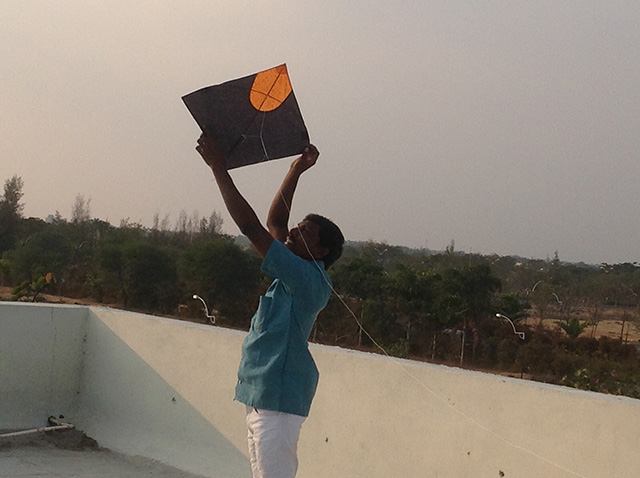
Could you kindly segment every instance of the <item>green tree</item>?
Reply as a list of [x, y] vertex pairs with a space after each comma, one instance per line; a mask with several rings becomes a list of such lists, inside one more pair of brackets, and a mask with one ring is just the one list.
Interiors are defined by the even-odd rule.
[[90, 208], [91, 198], [85, 199], [84, 195], [78, 194], [75, 199], [74, 204], [72, 208], [71, 221], [73, 223], [82, 223], [87, 222], [91, 220], [91, 213]]
[[503, 295], [496, 300], [495, 307], [496, 311], [508, 317], [514, 321], [525, 318], [527, 315], [528, 302], [517, 293], [513, 292], [508, 294]]
[[93, 296], [100, 301], [115, 302], [119, 302], [126, 303], [126, 293], [124, 283], [124, 271], [122, 254], [124, 245], [118, 241], [108, 240], [100, 244], [96, 256], [96, 274], [89, 280]]
[[0, 252], [9, 250], [13, 248], [16, 241], [18, 228], [22, 215], [22, 211], [24, 206], [21, 202], [23, 195], [23, 182], [21, 178], [15, 175], [13, 177], [5, 181], [3, 194], [0, 198]]
[[96, 234], [100, 240], [96, 239], [95, 246], [96, 250], [93, 257], [93, 272], [88, 281], [94, 297], [101, 301], [127, 303], [127, 289], [125, 284], [124, 251], [127, 246], [133, 244], [145, 244], [147, 240], [147, 235], [144, 229], [136, 225], [125, 224], [118, 228], [106, 229], [98, 228]]
[[386, 312], [386, 292], [389, 282], [389, 277], [383, 266], [378, 263], [375, 256], [365, 252], [347, 261], [341, 261], [332, 269], [332, 279], [336, 289], [353, 300], [348, 300], [353, 306], [353, 312], [362, 326], [356, 325], [356, 345], [360, 346], [363, 342], [363, 337], [367, 335], [362, 329], [363, 328], [374, 337], [384, 338], [388, 342], [393, 341], [395, 335], [394, 331], [395, 325], [392, 317]]
[[583, 324], [577, 318], [572, 318], [565, 322], [557, 322], [558, 326], [567, 333], [570, 338], [575, 339], [582, 333], [587, 326], [587, 324]]
[[124, 246], [121, 252], [123, 289], [125, 296], [125, 307], [130, 307], [157, 312], [173, 312], [178, 303], [179, 295], [177, 284], [177, 273], [175, 260], [164, 250], [152, 245], [144, 243], [132, 243]]
[[432, 329], [430, 320], [433, 316], [433, 312], [437, 287], [436, 283], [440, 276], [417, 271], [402, 264], [396, 264], [390, 275], [389, 296], [389, 311], [396, 316], [396, 322], [402, 325], [405, 329], [405, 338], [409, 353], [416, 354], [422, 354], [426, 352], [425, 344], [426, 340], [425, 329]]
[[22, 283], [26, 281], [34, 281], [48, 273], [52, 273], [58, 279], [63, 278], [67, 267], [71, 264], [73, 245], [61, 231], [54, 228], [46, 228], [31, 236], [7, 255], [11, 276], [14, 283]]
[[495, 323], [493, 304], [494, 293], [500, 290], [501, 284], [500, 280], [492, 274], [489, 265], [485, 263], [474, 266], [458, 269], [449, 269], [444, 275], [444, 280], [450, 294], [458, 301], [462, 318], [462, 331], [465, 337], [467, 328], [471, 331], [473, 339], [472, 344], [472, 360], [474, 360], [482, 337], [482, 331], [487, 323]]
[[55, 278], [52, 273], [48, 273], [43, 276], [37, 276], [31, 281], [28, 280], [24, 281], [19, 285], [13, 288], [12, 293], [12, 300], [18, 300], [24, 297], [32, 296], [32, 301], [36, 302], [40, 293], [45, 292], [48, 287], [55, 283]]
[[194, 294], [201, 296], [209, 306], [233, 325], [247, 326], [255, 309], [261, 275], [260, 268], [260, 259], [255, 255], [245, 251], [226, 238], [220, 237], [213, 240], [197, 242], [185, 249], [182, 255], [179, 268], [186, 295], [190, 298]]
[[4, 286], [6, 277], [10, 274], [10, 263], [8, 259], [6, 258], [7, 254], [3, 253], [0, 257], [0, 286]]

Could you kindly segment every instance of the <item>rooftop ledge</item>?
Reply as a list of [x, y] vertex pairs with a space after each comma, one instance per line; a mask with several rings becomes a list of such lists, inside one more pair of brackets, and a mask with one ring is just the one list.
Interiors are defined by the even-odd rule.
[[[640, 401], [624, 397], [616, 397], [482, 373], [312, 344], [311, 349], [320, 371], [320, 384], [310, 415], [303, 426], [299, 446], [300, 478], [317, 478], [325, 476], [383, 478], [408, 476], [469, 477], [568, 478], [635, 477], [640, 467], [636, 444], [640, 431]], [[244, 332], [98, 307], [0, 302], [0, 431], [37, 429], [47, 426], [48, 417], [60, 417], [99, 444], [121, 463], [143, 463], [158, 476], [250, 477], [243, 406], [232, 400]], [[0, 478], [6, 465], [32, 452], [30, 464], [41, 448], [3, 447], [0, 438]], [[81, 453], [73, 450], [57, 450], [59, 454]], [[138, 476], [132, 473], [112, 476]]]

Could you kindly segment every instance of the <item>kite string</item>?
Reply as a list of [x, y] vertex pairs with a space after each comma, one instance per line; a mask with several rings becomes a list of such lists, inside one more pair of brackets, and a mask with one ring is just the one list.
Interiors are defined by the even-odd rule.
[[263, 135], [264, 125], [266, 114], [264, 111], [262, 114], [262, 118], [260, 130], [260, 134], [259, 136], [263, 150], [265, 158], [265, 161], [270, 159], [264, 141]]
[[[517, 450], [524, 452], [549, 464], [561, 470], [580, 478], [588, 478], [577, 472], [563, 466], [541, 455], [526, 447], [513, 443], [457, 408], [444, 398], [429, 387], [421, 380], [409, 371], [407, 366], [395, 357], [391, 356], [372, 336], [364, 327], [356, 315], [339, 293], [335, 289], [333, 285], [311, 251], [297, 223], [294, 227], [297, 228], [307, 251], [314, 263], [321, 273], [323, 278], [330, 288], [332, 292], [340, 301], [348, 311], [357, 324], [359, 328], [371, 341], [378, 349], [394, 363], [399, 366], [406, 375], [416, 382], [437, 400], [468, 421], [505, 444]], [[290, 216], [291, 210], [282, 192], [280, 193], [282, 200]]]
[[262, 112], [261, 122], [259, 135], [255, 135], [241, 134], [242, 142], [246, 141], [249, 138], [257, 138], [260, 140], [264, 155], [263, 161], [268, 161], [270, 158], [265, 144], [263, 135], [266, 112]]

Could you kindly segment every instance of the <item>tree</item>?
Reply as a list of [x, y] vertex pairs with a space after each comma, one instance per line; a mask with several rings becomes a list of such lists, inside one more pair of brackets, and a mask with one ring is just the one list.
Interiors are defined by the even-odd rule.
[[583, 324], [576, 318], [572, 318], [565, 322], [558, 321], [557, 323], [560, 328], [566, 332], [568, 336], [572, 339], [576, 339], [584, 330], [587, 326], [587, 324]]
[[391, 272], [391, 281], [389, 289], [390, 295], [390, 311], [396, 316], [396, 321], [405, 327], [405, 339], [409, 352], [415, 353], [424, 352], [425, 342], [426, 337], [422, 333], [425, 328], [430, 326], [429, 320], [433, 315], [436, 288], [435, 283], [439, 280], [439, 276], [416, 271], [402, 264], [397, 264]]
[[[175, 227], [175, 234], [179, 243], [183, 245], [192, 244], [195, 240], [206, 239], [220, 235], [222, 231], [223, 220], [220, 214], [214, 210], [208, 219], [205, 217], [201, 217], [198, 211], [194, 211], [190, 216], [184, 209], [180, 211]], [[154, 229], [158, 221], [154, 218]]]
[[384, 288], [387, 277], [383, 267], [366, 255], [361, 255], [354, 258], [348, 262], [340, 262], [332, 273], [332, 277], [336, 284], [336, 288], [352, 296], [362, 299], [372, 298], [381, 296]]
[[532, 304], [540, 322], [545, 318], [547, 310], [554, 299], [552, 286], [547, 282], [539, 279], [528, 292], [528, 297]]
[[490, 266], [487, 263], [461, 269], [451, 269], [445, 274], [444, 279], [450, 293], [459, 300], [462, 308], [460, 312], [463, 319], [462, 328], [463, 335], [468, 325], [473, 335], [472, 352], [472, 359], [476, 357], [476, 352], [481, 340], [481, 329], [484, 319], [490, 318], [494, 322], [493, 307], [493, 294], [499, 290], [501, 286], [500, 280], [491, 274]]
[[[222, 233], [223, 218], [218, 211], [214, 210], [209, 217], [208, 222], [204, 222], [205, 230], [200, 232], [212, 235], [218, 235]], [[204, 219], [203, 217], [203, 221], [207, 221]]]
[[12, 289], [12, 300], [18, 300], [24, 297], [32, 296], [32, 302], [36, 302], [38, 299], [38, 295], [43, 292], [51, 285], [56, 282], [53, 273], [47, 273], [46, 275], [37, 277], [32, 281], [25, 281]]
[[[90, 279], [90, 285], [93, 296], [102, 301], [127, 303], [127, 291], [125, 287], [124, 264], [123, 252], [127, 245], [146, 243], [147, 237], [146, 232], [143, 228], [136, 224], [121, 223], [121, 227], [115, 228], [103, 227], [97, 235], [101, 238], [96, 241], [96, 250], [93, 257], [93, 265], [94, 273]], [[102, 226], [108, 226], [105, 222]]]
[[0, 286], [4, 286], [5, 284], [5, 278], [9, 275], [10, 271], [10, 265], [9, 260], [5, 257], [4, 253], [0, 258]]
[[9, 266], [13, 283], [21, 283], [25, 281], [34, 281], [52, 272], [56, 278], [64, 278], [66, 269], [71, 263], [73, 256], [73, 245], [67, 236], [57, 229], [47, 228], [31, 236], [8, 255]]
[[172, 312], [178, 304], [179, 295], [177, 289], [177, 273], [175, 260], [165, 251], [153, 245], [142, 243], [124, 245], [121, 255], [123, 286], [126, 301], [125, 305], [150, 311], [167, 312]]
[[13, 177], [5, 181], [4, 188], [4, 193], [2, 198], [2, 202], [5, 203], [16, 216], [21, 217], [24, 205], [20, 202], [23, 196], [23, 181], [19, 176], [15, 175]]
[[215, 239], [197, 242], [188, 247], [183, 253], [180, 262], [179, 269], [188, 299], [194, 294], [202, 296], [209, 306], [233, 325], [247, 325], [255, 309], [261, 275], [260, 270], [260, 259], [254, 254], [246, 252], [229, 240], [221, 236]]
[[508, 317], [514, 321], [527, 317], [526, 309], [529, 308], [529, 304], [521, 298], [519, 294], [514, 292], [499, 297], [495, 304], [496, 311]]
[[385, 270], [376, 260], [374, 255], [367, 254], [365, 250], [361, 255], [357, 256], [346, 262], [341, 261], [332, 272], [332, 278], [337, 289], [349, 295], [360, 307], [360, 311], [352, 312], [358, 316], [362, 326], [357, 328], [357, 346], [362, 345], [363, 327], [374, 337], [384, 337], [388, 340], [393, 338], [394, 322], [386, 310], [386, 292], [389, 282], [389, 277]]
[[78, 194], [75, 199], [73, 207], [72, 206], [71, 222], [76, 224], [88, 222], [91, 218], [91, 214], [90, 209], [91, 198], [85, 199], [84, 195]]
[[22, 212], [24, 205], [20, 202], [23, 196], [23, 182], [21, 178], [15, 175], [12, 178], [5, 181], [3, 195], [0, 199], [0, 252], [9, 250], [13, 248], [17, 237], [17, 232], [20, 221], [22, 217]]

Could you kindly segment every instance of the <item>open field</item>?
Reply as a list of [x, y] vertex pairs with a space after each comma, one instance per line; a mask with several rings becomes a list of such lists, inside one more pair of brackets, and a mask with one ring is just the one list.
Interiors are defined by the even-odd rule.
[[[56, 304], [65, 304], [88, 305], [103, 305], [109, 307], [118, 307], [114, 304], [103, 304], [98, 302], [91, 298], [72, 298], [48, 294], [39, 294], [37, 301]], [[12, 291], [12, 287], [0, 286], [0, 300], [4, 300], [7, 301], [11, 299]], [[26, 298], [21, 300], [26, 302]]]
[[[640, 318], [637, 311], [621, 307], [606, 307], [598, 311], [598, 322], [596, 326], [592, 322], [592, 312], [583, 307], [577, 307], [570, 315], [570, 317], [579, 319], [581, 323], [586, 325], [586, 326], [580, 337], [588, 337], [599, 338], [605, 336], [614, 339], [622, 339], [626, 342], [636, 344], [640, 343]], [[558, 323], [563, 321], [562, 315], [559, 311], [551, 309], [541, 321], [539, 317], [532, 316], [526, 319], [525, 323], [529, 325], [536, 325], [541, 322], [543, 326], [550, 329], [555, 329], [559, 328]], [[624, 319], [624, 331], [623, 328], [623, 317]]]
[[[621, 334], [624, 341], [630, 343], [640, 343], [640, 329], [636, 323], [628, 322], [624, 323], [624, 332], [622, 328], [623, 325], [622, 320], [616, 320], [606, 319], [599, 322], [595, 328], [593, 325], [588, 325], [580, 336], [583, 337], [591, 337], [598, 338], [605, 336], [614, 339], [621, 339]], [[544, 319], [542, 322], [545, 327], [550, 328], [559, 328], [557, 319]], [[536, 319], [529, 319], [529, 324], [533, 320], [538, 320]]]

